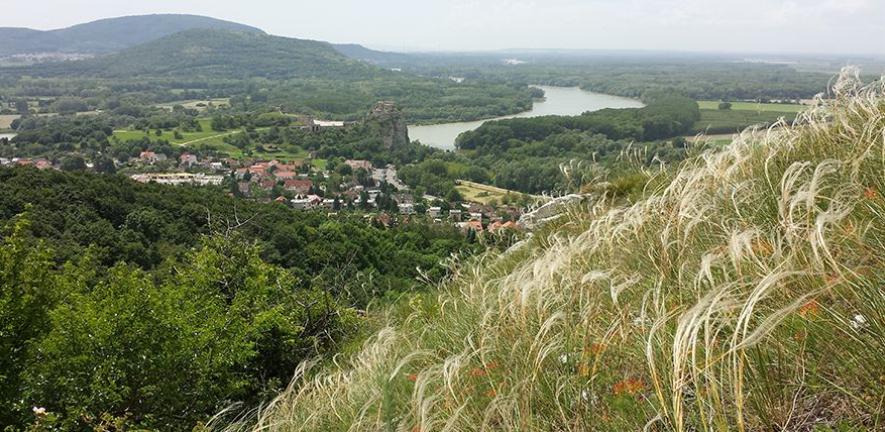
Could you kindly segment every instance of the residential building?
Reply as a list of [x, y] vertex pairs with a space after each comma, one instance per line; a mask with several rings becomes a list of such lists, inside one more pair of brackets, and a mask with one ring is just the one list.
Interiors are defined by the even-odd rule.
[[361, 168], [371, 173], [373, 172], [373, 166], [371, 162], [366, 160], [345, 160], [345, 164], [351, 167], [354, 171]]
[[179, 158], [180, 164], [183, 166], [191, 167], [198, 164], [198, 160], [197, 156], [189, 153], [182, 153]]
[[284, 181], [284, 189], [291, 192], [301, 195], [305, 195], [309, 193], [312, 189], [313, 185], [312, 181], [308, 179], [289, 179]]
[[152, 151], [144, 151], [140, 153], [139, 158], [142, 162], [152, 164], [160, 162], [167, 160], [167, 155], [160, 153], [156, 153]]
[[400, 214], [407, 215], [411, 215], [416, 213], [415, 211], [414, 204], [408, 203], [403, 203], [398, 205], [399, 211]]

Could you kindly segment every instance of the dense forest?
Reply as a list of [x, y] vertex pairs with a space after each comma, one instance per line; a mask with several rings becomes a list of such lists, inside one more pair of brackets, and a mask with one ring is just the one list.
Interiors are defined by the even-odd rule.
[[374, 300], [415, 290], [446, 277], [448, 268], [441, 264], [453, 254], [470, 255], [481, 248], [452, 227], [404, 221], [389, 227], [367, 222], [358, 214], [333, 218], [320, 213], [292, 211], [284, 206], [237, 200], [214, 188], [176, 187], [138, 184], [118, 176], [48, 172], [28, 168], [0, 169], [0, 221], [3, 246], [0, 255], [0, 320], [3, 324], [0, 351], [3, 375], [0, 379], [0, 424], [21, 426], [33, 418], [30, 407], [39, 406], [56, 413], [58, 424], [73, 429], [91, 428], [123, 418], [132, 425], [167, 430], [187, 430], [228, 403], [244, 400], [254, 404], [286, 385], [299, 361], [320, 355], [341, 344], [360, 327], [353, 308], [361, 308]]

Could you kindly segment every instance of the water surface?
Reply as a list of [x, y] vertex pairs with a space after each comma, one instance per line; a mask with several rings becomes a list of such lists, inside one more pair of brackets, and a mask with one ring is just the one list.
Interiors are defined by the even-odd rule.
[[408, 130], [410, 139], [419, 141], [423, 144], [446, 150], [453, 150], [455, 140], [461, 133], [476, 129], [486, 121], [513, 118], [525, 118], [552, 115], [559, 115], [574, 116], [590, 111], [595, 111], [607, 108], [636, 108], [644, 106], [640, 101], [627, 98], [585, 91], [575, 87], [534, 86], [545, 90], [545, 99], [535, 102], [531, 110], [514, 115], [500, 117], [488, 120], [448, 123], [424, 126], [409, 126]]

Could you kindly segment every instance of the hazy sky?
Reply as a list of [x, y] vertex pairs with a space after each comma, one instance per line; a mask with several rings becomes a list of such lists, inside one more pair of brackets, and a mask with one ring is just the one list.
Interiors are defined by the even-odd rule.
[[105, 17], [152, 13], [188, 13], [212, 16], [258, 26], [272, 34], [337, 42], [354, 42], [385, 49], [476, 50], [515, 48], [629, 49], [708, 51], [848, 53], [885, 53], [885, 0], [311, 0], [45, 0], [25, 1], [0, 0], [0, 25], [52, 29]]

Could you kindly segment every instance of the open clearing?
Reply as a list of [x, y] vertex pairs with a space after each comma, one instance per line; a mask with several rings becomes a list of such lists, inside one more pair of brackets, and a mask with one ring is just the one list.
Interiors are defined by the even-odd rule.
[[15, 114], [13, 115], [0, 115], [0, 130], [9, 129], [11, 128], [11, 123], [16, 119], [20, 117], [20, 115]]
[[[735, 111], [777, 112], [788, 113], [795, 113], [802, 112], [810, 107], [805, 105], [791, 104], [767, 103], [741, 102], [731, 102], [732, 106], [730, 110]], [[717, 110], [721, 101], [697, 101], [701, 110]]]
[[[224, 141], [226, 137], [242, 133], [242, 130], [226, 131], [215, 131], [211, 129], [211, 119], [199, 119], [202, 131], [196, 132], [180, 132], [180, 138], [176, 138], [173, 131], [163, 130], [159, 136], [152, 130], [148, 132], [130, 129], [114, 131], [113, 136], [120, 141], [135, 140], [140, 140], [146, 137], [153, 142], [164, 140], [174, 145], [195, 148], [205, 148], [212, 149], [233, 158], [241, 158], [245, 156], [242, 150]], [[253, 156], [263, 158], [272, 158], [288, 160], [306, 159], [309, 153], [295, 146], [282, 146], [277, 150], [264, 152], [253, 149]], [[258, 128], [259, 131], [267, 128]]]
[[693, 133], [720, 134], [724, 134], [737, 133], [749, 127], [759, 125], [765, 126], [777, 122], [780, 118], [784, 118], [788, 122], [792, 122], [798, 114], [796, 112], [756, 111], [701, 109], [701, 119], [694, 124]]
[[206, 139], [223, 135], [230, 135], [230, 132], [219, 132], [211, 129], [211, 119], [201, 119], [199, 121], [202, 131], [198, 132], [180, 132], [181, 138], [176, 138], [173, 131], [164, 130], [161, 135], [156, 135], [155, 131], [145, 131], [129, 129], [114, 131], [113, 136], [121, 141], [134, 140], [138, 140], [147, 137], [153, 141], [161, 140], [165, 140], [172, 144], [183, 145], [192, 141]]
[[[503, 197], [509, 194], [512, 197], [517, 197], [523, 195], [529, 195], [519, 192], [464, 180], [458, 180], [455, 187], [465, 200], [483, 204], [487, 204], [494, 199], [500, 203]], [[532, 196], [535, 198], [542, 198], [538, 196]]]
[[188, 100], [176, 101], [155, 105], [158, 107], [172, 110], [173, 106], [180, 105], [184, 107], [184, 108], [197, 110], [201, 112], [206, 111], [210, 105], [217, 107], [226, 107], [230, 105], [230, 98], [214, 98], [216, 99], [200, 100]]

